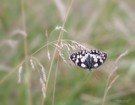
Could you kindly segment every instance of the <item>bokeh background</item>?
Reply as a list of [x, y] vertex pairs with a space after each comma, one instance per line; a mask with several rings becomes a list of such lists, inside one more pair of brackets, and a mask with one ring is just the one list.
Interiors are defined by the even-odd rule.
[[[135, 42], [135, 0], [0, 0], [0, 105], [135, 105]], [[58, 26], [62, 26], [65, 21], [65, 23], [64, 29], [68, 32], [64, 32], [62, 39], [69, 40], [74, 40], [79, 43], [90, 49], [96, 49], [107, 52], [108, 57], [104, 65], [97, 69], [91, 72], [88, 71], [71, 64], [67, 56], [67, 51], [64, 52], [63, 56], [67, 62], [67, 64], [63, 62], [57, 51], [56, 52], [51, 66], [52, 61], [47, 58], [49, 53], [51, 60], [56, 47], [52, 47], [51, 44], [42, 48], [46, 44], [57, 40], [60, 34], [60, 30], [54, 30]], [[51, 69], [48, 86], [46, 93], [46, 97], [43, 103], [43, 96], [42, 87], [40, 83], [38, 70], [42, 65], [48, 77], [50, 66]], [[37, 70], [33, 70], [29, 60], [25, 59], [31, 56], [38, 60], [33, 66], [42, 64], [35, 69]], [[18, 72], [22, 66], [21, 81], [22, 82], [18, 83]], [[66, 23], [65, 20], [66, 16], [67, 16]], [[23, 64], [20, 63], [24, 60]]]

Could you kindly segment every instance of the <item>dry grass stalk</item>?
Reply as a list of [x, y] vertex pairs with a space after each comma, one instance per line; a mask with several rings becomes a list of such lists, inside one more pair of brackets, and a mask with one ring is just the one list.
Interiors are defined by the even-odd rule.
[[75, 41], [71, 41], [71, 43], [76, 47], [74, 48], [82, 50], [86, 49], [89, 50], [87, 48], [80, 44]]
[[22, 70], [23, 66], [21, 64], [18, 71], [18, 83], [21, 83], [21, 78]]
[[[78, 51], [83, 50], [85, 50], [83, 49], [90, 50], [88, 49], [82, 45], [76, 42], [76, 41], [71, 40], [65, 41], [67, 40], [62, 40], [61, 39], [60, 44], [59, 44], [54, 43], [54, 46], [58, 48], [57, 49], [59, 53], [60, 56], [65, 63], [67, 62], [65, 56], [63, 52], [65, 52], [67, 53], [68, 57], [69, 59], [72, 51], [73, 52], [80, 50]], [[67, 51], [65, 51], [65, 50], [66, 50]]]
[[66, 64], [67, 62], [65, 58], [64, 55], [61, 51], [62, 50], [58, 50], [59, 54], [59, 55]]
[[47, 56], [50, 62], [50, 58], [51, 59], [49, 50], [47, 50]]
[[105, 102], [107, 95], [108, 92], [114, 83], [118, 78], [120, 76], [116, 75], [112, 80], [110, 80], [112, 76], [116, 71], [118, 68], [116, 65], [120, 59], [128, 53], [127, 49], [126, 51], [119, 56], [114, 63], [112, 67], [112, 71], [109, 75], [107, 81], [105, 90], [103, 98], [102, 105], [106, 104], [105, 103]]
[[62, 31], [66, 32], [68, 31], [61, 26], [56, 26], [55, 30], [62, 30]]
[[42, 78], [40, 78], [40, 82], [42, 86], [42, 91], [44, 99], [46, 96], [46, 92], [45, 91], [46, 89], [46, 85]]
[[46, 95], [45, 96], [46, 92], [46, 76], [45, 69], [41, 63], [36, 59], [36, 61], [41, 69], [38, 69], [39, 75], [40, 75], [40, 79], [42, 87], [42, 90], [43, 95], [44, 99]]
[[27, 33], [23, 30], [19, 29], [14, 30], [12, 33], [11, 31], [11, 35], [21, 35], [25, 37], [27, 37]]
[[60, 45], [56, 44], [54, 44], [58, 49], [62, 49], [62, 47]]
[[62, 21], [64, 21], [64, 20], [66, 16], [66, 9], [65, 4], [61, 1], [63, 0], [54, 0], [55, 3], [59, 11]]
[[[32, 69], [34, 67], [35, 69], [36, 64], [37, 66], [37, 70], [39, 74], [39, 76], [40, 80], [39, 78], [42, 88], [43, 97], [45, 98], [46, 96], [46, 82], [47, 78], [46, 80], [46, 74], [44, 66], [39, 62], [37, 58], [33, 57], [30, 59], [33, 59], [29, 61], [33, 61], [34, 59], [35, 62], [36, 63], [32, 62], [34, 63], [31, 63]], [[33, 66], [32, 67], [32, 65], [33, 65]], [[35, 66], [34, 66], [34, 65], [35, 65]]]
[[12, 48], [16, 48], [16, 47], [18, 43], [17, 41], [10, 39], [6, 39], [8, 40], [5, 40], [1, 42], [0, 43], [0, 47], [5, 47], [3, 46], [7, 45]]
[[35, 70], [35, 68], [34, 63], [32, 59], [30, 59], [30, 63], [33, 70]]

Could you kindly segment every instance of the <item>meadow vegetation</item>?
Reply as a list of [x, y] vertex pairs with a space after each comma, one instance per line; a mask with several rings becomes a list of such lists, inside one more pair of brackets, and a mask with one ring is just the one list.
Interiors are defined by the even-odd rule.
[[[0, 0], [0, 72], [0, 105], [135, 105], [135, 77], [134, 79], [135, 71], [135, 29], [134, 31], [135, 23], [135, 0]], [[96, 49], [107, 53], [108, 57], [105, 63], [100, 67], [91, 71], [80, 68], [72, 63], [69, 59], [69, 56], [77, 49], [82, 49]]]

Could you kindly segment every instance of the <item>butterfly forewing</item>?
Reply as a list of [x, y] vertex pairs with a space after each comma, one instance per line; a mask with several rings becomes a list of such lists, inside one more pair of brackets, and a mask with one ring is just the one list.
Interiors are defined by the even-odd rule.
[[104, 63], [107, 57], [107, 54], [103, 52], [96, 50], [80, 50], [82, 51], [73, 52], [75, 53], [71, 54], [70, 58], [72, 62], [73, 62], [77, 65], [82, 68], [92, 70], [90, 69], [97, 68]]

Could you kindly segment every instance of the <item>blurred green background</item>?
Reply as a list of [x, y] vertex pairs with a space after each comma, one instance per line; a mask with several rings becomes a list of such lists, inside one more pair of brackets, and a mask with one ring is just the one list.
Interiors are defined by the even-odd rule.
[[[135, 105], [135, 77], [135, 27], [135, 0], [63, 0], [0, 0], [0, 105]], [[64, 56], [68, 64], [64, 63], [62, 59], [58, 57], [58, 53], [57, 52], [54, 60], [53, 61], [52, 70], [50, 74], [49, 82], [45, 100], [42, 102], [43, 97], [39, 78], [40, 78], [37, 70], [33, 70], [31, 66], [29, 61], [23, 62], [21, 76], [22, 80], [21, 83], [18, 83], [18, 71], [20, 66], [19, 64], [28, 56], [32, 56], [36, 58], [44, 68], [48, 77], [50, 65], [51, 67], [51, 62], [48, 58], [47, 54], [48, 50], [52, 60], [54, 49], [51, 45], [43, 48], [33, 55], [32, 54], [43, 46], [52, 41], [57, 40], [60, 34], [60, 30], [53, 30], [58, 26], [62, 26], [68, 11], [69, 10], [64, 29], [68, 32], [63, 32], [63, 39], [74, 40], [90, 49], [96, 49], [107, 52], [108, 57], [104, 65], [97, 69], [92, 72], [87, 71], [73, 65], [71, 63], [67, 57], [67, 52], [65, 52], [63, 56]], [[110, 85], [109, 91], [105, 94], [108, 89], [106, 85], [108, 80]], [[118, 67], [114, 73], [111, 72], [116, 69], [114, 67]], [[27, 51], [28, 52], [27, 56], [26, 55]], [[36, 69], [41, 69], [37, 67]], [[113, 75], [110, 77], [111, 73]]]

